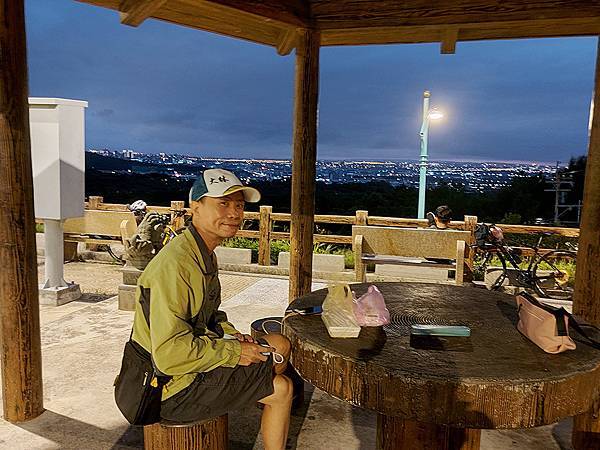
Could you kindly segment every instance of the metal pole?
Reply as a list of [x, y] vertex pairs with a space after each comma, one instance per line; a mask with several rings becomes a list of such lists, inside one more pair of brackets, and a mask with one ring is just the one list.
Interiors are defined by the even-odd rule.
[[428, 162], [428, 150], [427, 146], [429, 122], [429, 105], [430, 91], [424, 91], [423, 96], [423, 113], [422, 126], [420, 132], [420, 152], [419, 175], [419, 187], [418, 210], [418, 218], [422, 220], [425, 216], [425, 204], [426, 182], [426, 174]]

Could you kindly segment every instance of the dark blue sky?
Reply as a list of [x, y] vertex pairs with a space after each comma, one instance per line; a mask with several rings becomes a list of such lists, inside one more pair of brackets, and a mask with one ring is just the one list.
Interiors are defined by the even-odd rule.
[[[69, 0], [26, 0], [30, 96], [82, 99], [90, 102], [86, 115], [86, 144], [88, 148], [132, 149], [149, 153], [166, 152], [207, 156], [289, 158], [291, 153], [294, 54], [281, 58], [273, 48], [148, 19], [138, 29], [120, 25], [118, 13]], [[593, 38], [555, 39], [458, 43], [455, 55], [440, 55], [438, 44], [355, 47], [328, 47], [321, 49], [318, 156], [322, 159], [418, 159], [418, 133], [421, 123], [422, 91], [428, 88], [432, 93], [431, 104], [445, 111], [446, 118], [430, 127], [430, 160], [564, 161], [587, 152], [587, 125], [593, 82], [597, 40]]]

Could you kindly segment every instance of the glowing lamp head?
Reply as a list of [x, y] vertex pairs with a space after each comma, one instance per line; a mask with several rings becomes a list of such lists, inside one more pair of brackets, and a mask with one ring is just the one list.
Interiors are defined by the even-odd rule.
[[430, 110], [428, 114], [429, 119], [433, 120], [437, 120], [442, 118], [444, 117], [443, 113], [435, 108], [434, 108]]

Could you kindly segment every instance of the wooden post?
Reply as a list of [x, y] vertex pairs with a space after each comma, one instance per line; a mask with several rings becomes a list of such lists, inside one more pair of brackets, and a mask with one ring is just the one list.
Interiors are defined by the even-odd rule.
[[357, 225], [361, 225], [366, 226], [368, 223], [368, 211], [362, 210], [357, 210], [355, 214], [356, 214], [355, 224]]
[[88, 209], [92, 210], [96, 210], [99, 209], [100, 204], [104, 203], [103, 202], [103, 197], [101, 196], [89, 196], [88, 203]]
[[2, 391], [4, 418], [12, 423], [33, 419], [43, 412], [43, 395], [36, 249], [32, 170], [28, 108], [28, 87], [24, 9], [24, 0], [0, 0], [0, 180], [0, 260], [3, 266], [0, 276], [0, 356], [2, 363]]
[[[98, 210], [100, 206], [103, 202], [103, 196], [89, 196], [88, 201], [88, 209], [91, 210]], [[98, 251], [99, 245], [97, 244], [86, 244], [86, 249], [90, 251]]]
[[[595, 82], [589, 136], [589, 144], [586, 167], [579, 241], [577, 260], [577, 265], [573, 305], [573, 313], [581, 316], [590, 323], [600, 327], [600, 270], [598, 263], [600, 256], [600, 185], [598, 181], [600, 177], [600, 114], [595, 113], [600, 106], [600, 40], [597, 51]], [[575, 416], [574, 421], [572, 439], [573, 447], [577, 450], [600, 448], [600, 407], [588, 413]]]
[[259, 239], [258, 262], [259, 265], [266, 266], [270, 266], [270, 236], [272, 225], [271, 216], [272, 210], [272, 206], [260, 205], [259, 228]]
[[291, 228], [290, 232], [291, 242], [289, 296], [290, 301], [311, 291], [312, 273], [312, 255], [315, 205], [315, 187], [317, 144], [317, 122], [319, 67], [320, 33], [310, 29], [299, 30], [296, 52], [294, 121], [291, 206]]
[[185, 201], [171, 201], [171, 219], [174, 229], [177, 230], [183, 228], [185, 220], [184, 221], [184, 216], [180, 216], [176, 218], [175, 215], [177, 211], [181, 211], [185, 209]]
[[464, 281], [468, 282], [473, 280], [474, 260], [475, 253], [474, 249], [468, 246], [475, 243], [475, 235], [474, 235], [478, 220], [477, 216], [465, 215], [464, 218], [464, 230], [471, 233], [470, 241], [466, 242], [467, 246], [467, 253], [465, 259], [466, 269], [464, 275]]

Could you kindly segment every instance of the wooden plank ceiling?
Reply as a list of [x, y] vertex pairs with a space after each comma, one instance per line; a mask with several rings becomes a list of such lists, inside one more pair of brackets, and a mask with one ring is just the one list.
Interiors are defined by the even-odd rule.
[[350, 45], [440, 42], [442, 53], [452, 53], [457, 41], [525, 38], [600, 35], [600, 0], [338, 0], [76, 0], [81, 2], [109, 8], [120, 12], [121, 23], [138, 27], [146, 18], [153, 18], [181, 25], [239, 38], [275, 47], [280, 54], [287, 54], [295, 47], [296, 28], [313, 28], [321, 30], [321, 45]]

